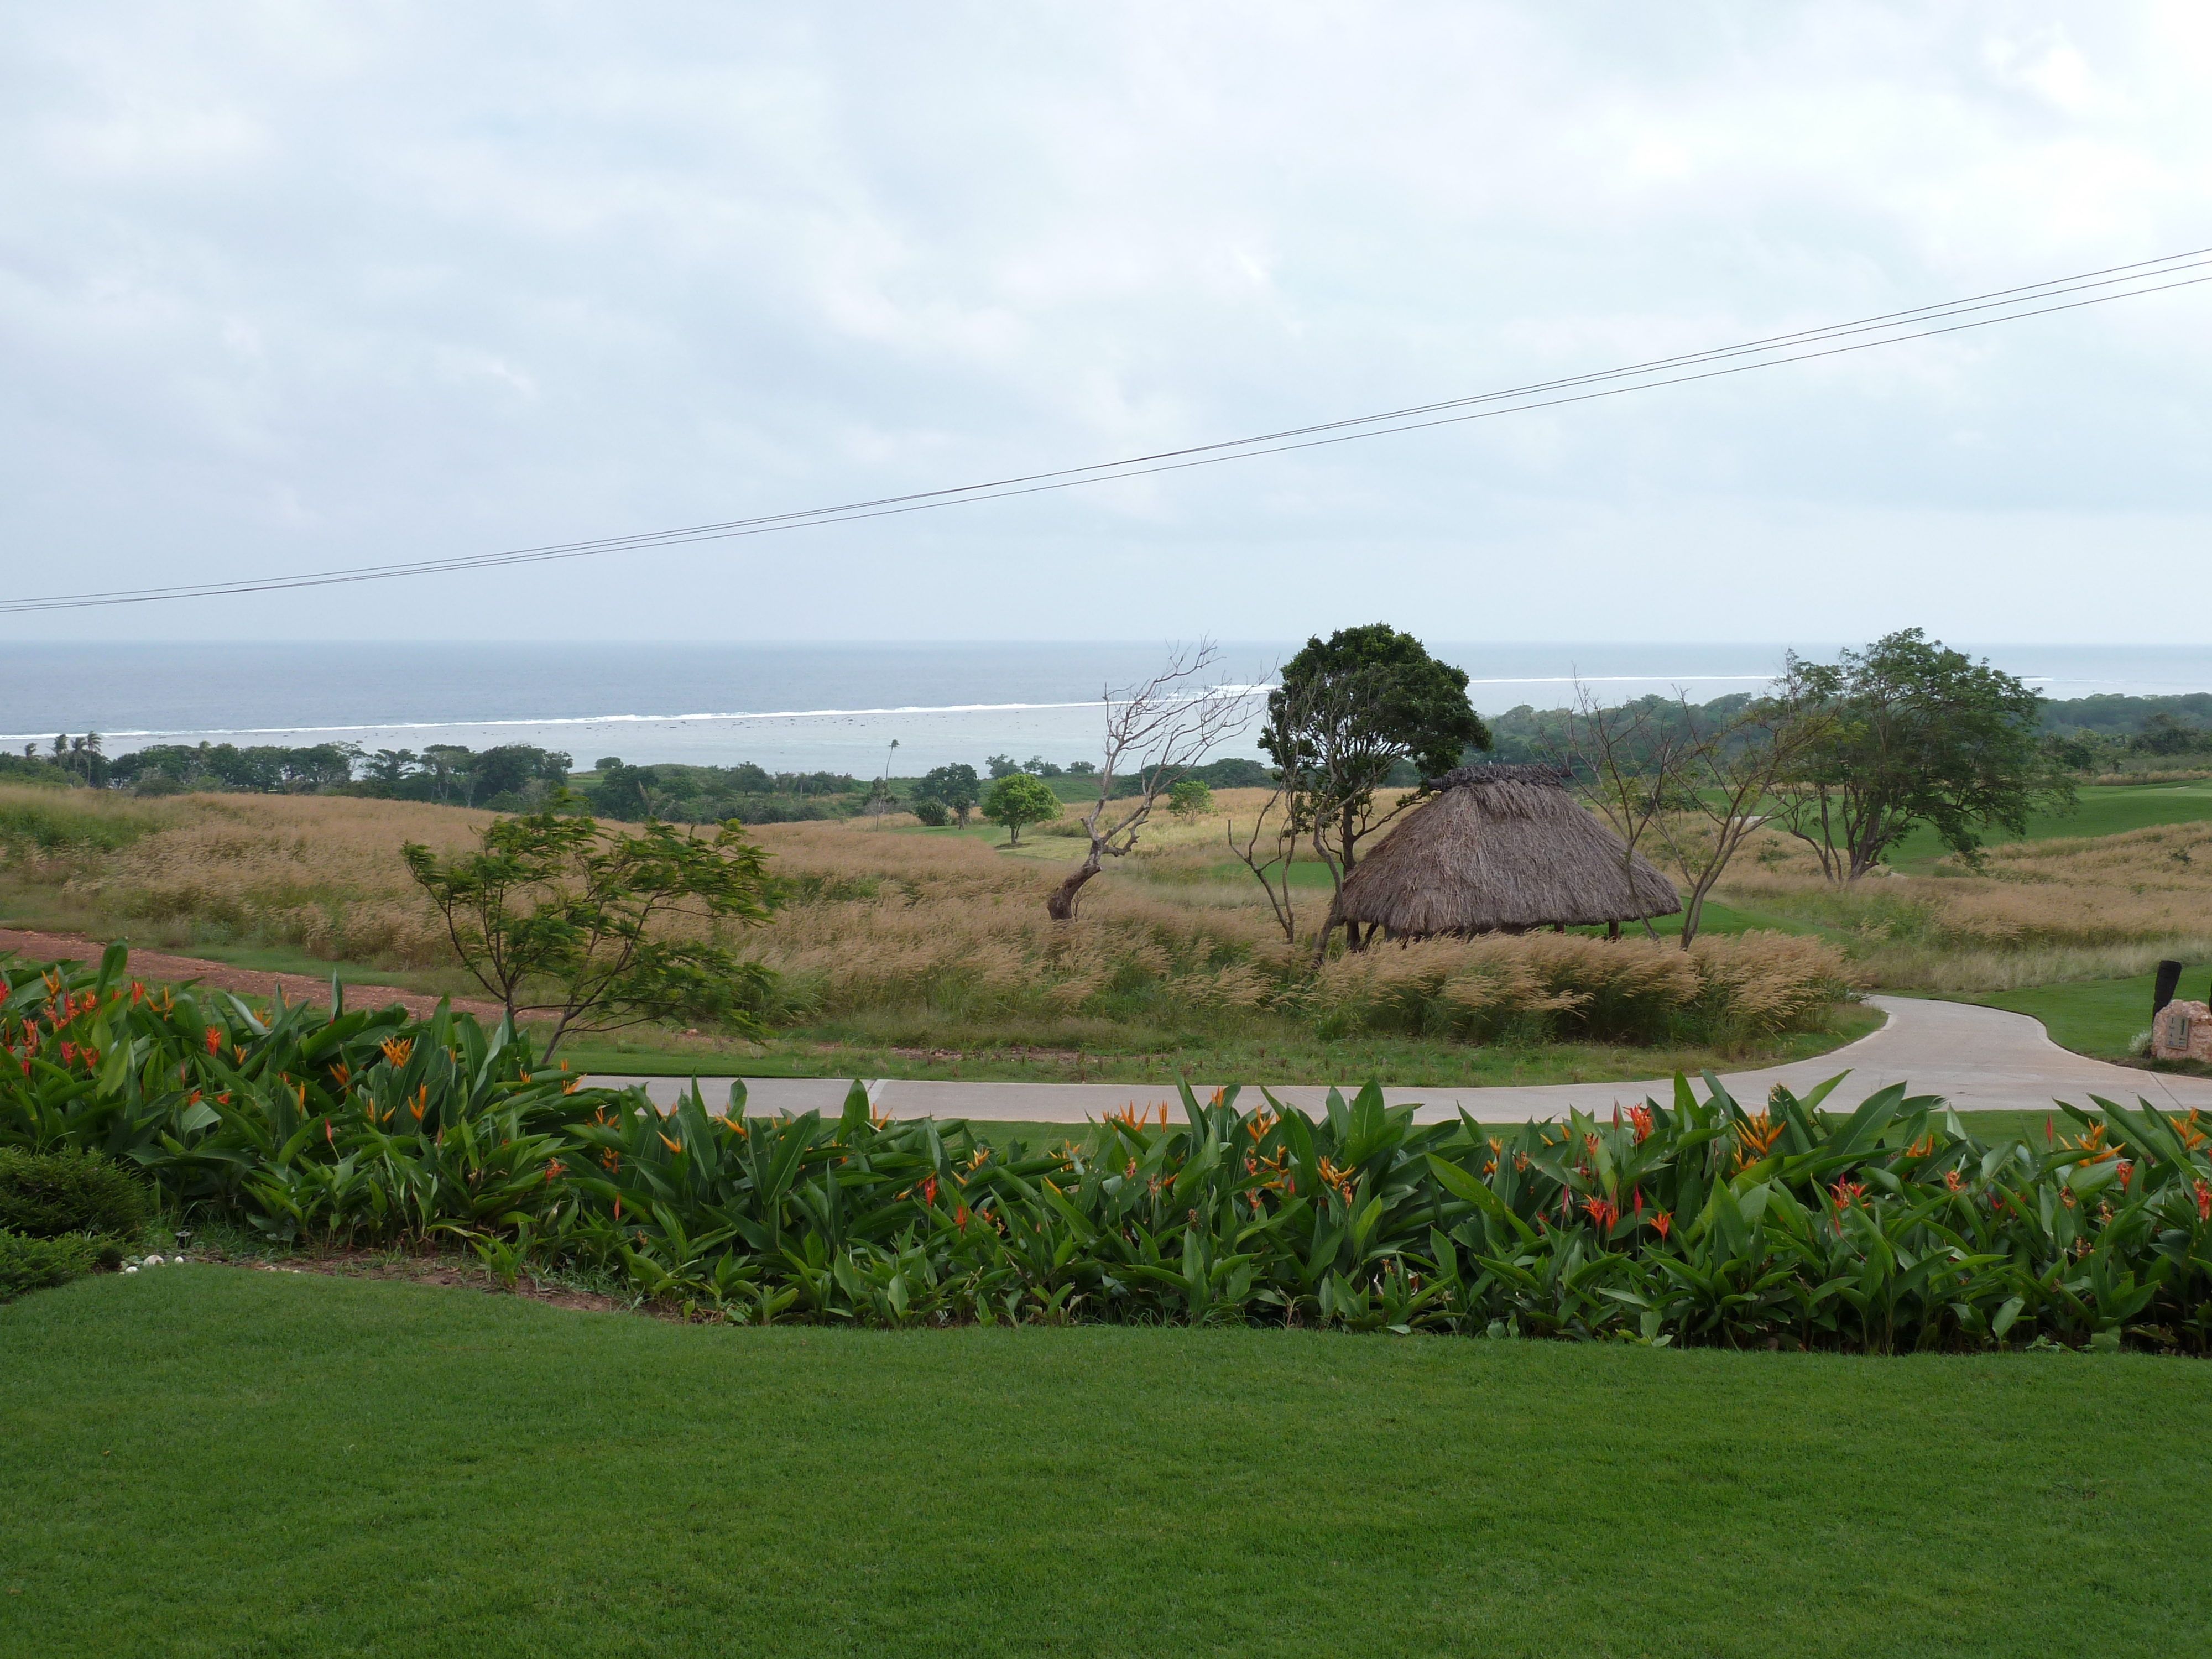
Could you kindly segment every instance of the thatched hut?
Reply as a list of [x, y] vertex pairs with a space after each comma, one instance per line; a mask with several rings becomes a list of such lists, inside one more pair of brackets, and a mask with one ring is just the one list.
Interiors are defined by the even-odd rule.
[[1351, 874], [1343, 890], [1344, 920], [1381, 927], [1395, 938], [1591, 925], [1674, 914], [1682, 907], [1671, 881], [1640, 855], [1628, 855], [1625, 844], [1564, 789], [1562, 775], [1548, 767], [1489, 764], [1462, 767], [1442, 780], [1437, 795], [1413, 810]]

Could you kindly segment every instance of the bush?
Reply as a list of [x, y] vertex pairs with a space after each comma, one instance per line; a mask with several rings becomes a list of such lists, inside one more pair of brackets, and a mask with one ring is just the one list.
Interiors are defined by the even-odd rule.
[[[505, 1279], [526, 1261], [609, 1272], [668, 1310], [746, 1323], [1182, 1322], [1887, 1352], [2044, 1346], [2212, 1352], [2212, 1124], [2100, 1101], [2099, 1115], [2062, 1104], [2069, 1132], [1984, 1142], [1940, 1099], [1889, 1085], [1844, 1116], [1778, 1085], [1751, 1111], [1717, 1085], [1563, 1122], [1418, 1124], [1372, 1084], [1313, 1117], [1270, 1097], [1177, 1090], [1182, 1116], [1136, 1102], [1048, 1149], [978, 1142], [966, 1123], [884, 1120], [856, 1082], [838, 1115], [748, 1116], [743, 1083], [713, 1109], [696, 1088], [673, 1109], [544, 1071], [523, 1038], [494, 1041], [472, 1018], [286, 1006], [265, 1027], [216, 1003], [113, 994], [124, 963], [114, 949], [98, 971], [0, 966], [13, 998], [54, 1010], [28, 1071], [0, 1066], [0, 1137], [129, 1146], [181, 1201], [235, 1215], [279, 1239], [462, 1239]], [[1614, 961], [1607, 977], [1577, 971], [1573, 936], [1533, 937], [1452, 959], [1431, 940], [1424, 967], [1368, 986], [1368, 1002], [1468, 1006], [1503, 994], [1563, 1012], [1724, 996], [1739, 1019], [1775, 1019], [1820, 989], [1816, 940], [1747, 938], [1739, 948], [1660, 955], [1584, 941]], [[84, 1270], [101, 1258], [101, 1240], [0, 1238], [0, 1279], [12, 1291]], [[82, 1054], [123, 1041], [148, 1057], [133, 1088], [105, 1087]], [[1422, 946], [1370, 955], [1422, 962]]]
[[933, 828], [945, 826], [950, 821], [951, 811], [944, 800], [932, 797], [917, 796], [912, 804], [912, 811], [923, 825]]
[[77, 1236], [41, 1239], [0, 1229], [0, 1304], [30, 1291], [57, 1285], [100, 1266], [112, 1267], [119, 1258], [119, 1250], [112, 1242]]
[[151, 1211], [150, 1195], [143, 1183], [122, 1166], [94, 1153], [71, 1152], [42, 1153], [0, 1146], [0, 1229], [44, 1240], [79, 1233], [134, 1240], [143, 1229]]
[[1211, 789], [1202, 779], [1188, 777], [1176, 782], [1170, 790], [1169, 806], [1171, 814], [1187, 823], [1211, 811], [1213, 805]]

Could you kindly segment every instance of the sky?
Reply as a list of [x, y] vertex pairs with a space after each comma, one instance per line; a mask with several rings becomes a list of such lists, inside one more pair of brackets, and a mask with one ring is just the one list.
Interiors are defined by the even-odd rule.
[[[2191, 3], [1299, 3], [976, 5], [80, 3], [0, 10], [0, 598], [306, 571], [656, 530], [1084, 463], [1510, 386], [2212, 245], [2212, 7]], [[2212, 599], [2212, 285], [1702, 385], [1073, 492], [553, 566], [172, 605], [0, 617], [0, 640], [1107, 640], [1285, 637], [1379, 618], [1442, 639], [1639, 641], [1861, 639], [1909, 624], [1971, 641], [2203, 641]]]

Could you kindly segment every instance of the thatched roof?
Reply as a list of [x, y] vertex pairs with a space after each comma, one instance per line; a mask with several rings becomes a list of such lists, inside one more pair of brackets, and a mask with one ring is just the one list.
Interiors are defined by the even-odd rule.
[[1350, 921], [1383, 924], [1394, 936], [1419, 936], [1618, 921], [1676, 913], [1681, 905], [1671, 881], [1638, 854], [1625, 868], [1623, 843], [1562, 787], [1561, 774], [1540, 766], [1477, 765], [1461, 768], [1441, 781], [1439, 794], [1413, 810], [1353, 871], [1344, 889], [1344, 917]]

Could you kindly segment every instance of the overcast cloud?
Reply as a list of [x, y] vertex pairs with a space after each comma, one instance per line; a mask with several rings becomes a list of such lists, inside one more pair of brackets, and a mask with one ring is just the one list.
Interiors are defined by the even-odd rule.
[[[1504, 386], [2212, 245], [2212, 8], [2203, 4], [1164, 4], [131, 5], [83, 2], [0, 14], [0, 592], [13, 595], [298, 570], [657, 528], [1036, 470]], [[586, 635], [703, 639], [1283, 637], [1374, 616], [1452, 639], [1847, 639], [1915, 622], [1969, 640], [2200, 640], [2211, 595], [2212, 286], [1699, 386], [1019, 502], [550, 568], [133, 611], [0, 618], [0, 637]]]

